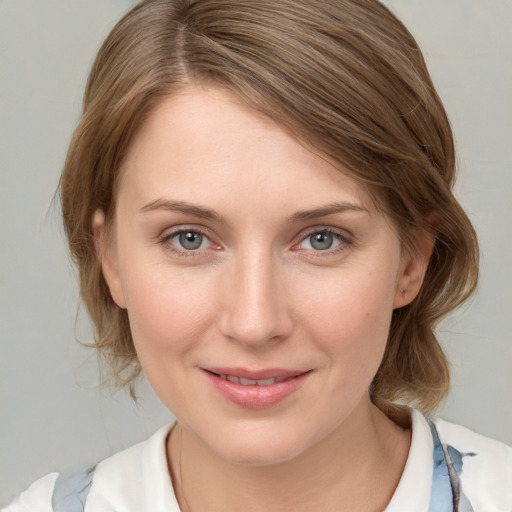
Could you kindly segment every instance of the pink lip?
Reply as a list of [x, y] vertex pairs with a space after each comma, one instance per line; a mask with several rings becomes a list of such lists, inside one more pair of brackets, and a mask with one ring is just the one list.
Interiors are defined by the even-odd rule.
[[[263, 409], [277, 404], [299, 389], [307, 378], [311, 375], [312, 371], [288, 370], [275, 368], [255, 371], [241, 368], [203, 368], [204, 373], [217, 391], [231, 402], [243, 407], [253, 409]], [[256, 380], [261, 380], [280, 377], [287, 379], [267, 386], [254, 385], [244, 385], [226, 380], [220, 377], [221, 374]]]
[[302, 370], [295, 370], [275, 368], [271, 368], [260, 370], [250, 370], [239, 367], [208, 367], [203, 369], [212, 373], [218, 374], [231, 375], [244, 378], [256, 380], [261, 380], [280, 377], [287, 378], [296, 377], [306, 372]]

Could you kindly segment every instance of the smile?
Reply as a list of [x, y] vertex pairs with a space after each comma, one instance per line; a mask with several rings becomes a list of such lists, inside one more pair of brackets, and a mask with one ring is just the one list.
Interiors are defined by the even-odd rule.
[[253, 385], [262, 386], [267, 386], [275, 384], [283, 381], [287, 379], [287, 377], [279, 377], [264, 379], [256, 380], [258, 379], [252, 379], [235, 376], [233, 375], [219, 374], [218, 376], [223, 379], [229, 381], [233, 383], [237, 383], [246, 386], [255, 386]]
[[251, 371], [240, 369], [202, 369], [213, 388], [221, 397], [238, 406], [249, 409], [262, 409], [271, 407], [276, 405], [298, 392], [305, 382], [312, 374], [312, 370], [305, 371], [272, 369], [261, 371]]

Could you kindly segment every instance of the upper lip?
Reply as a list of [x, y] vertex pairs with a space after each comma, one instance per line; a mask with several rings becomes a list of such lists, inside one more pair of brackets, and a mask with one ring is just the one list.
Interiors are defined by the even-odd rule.
[[271, 368], [256, 370], [251, 370], [246, 368], [232, 367], [204, 367], [203, 370], [220, 375], [229, 375], [247, 379], [258, 380], [262, 380], [274, 378], [292, 378], [307, 372], [308, 371], [293, 369]]

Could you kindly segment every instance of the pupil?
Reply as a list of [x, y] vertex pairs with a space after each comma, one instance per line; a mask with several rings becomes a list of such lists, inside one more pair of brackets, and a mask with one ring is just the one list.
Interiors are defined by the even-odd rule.
[[317, 233], [311, 236], [310, 239], [311, 246], [315, 249], [318, 250], [327, 250], [332, 246], [333, 242], [333, 234], [326, 232]]
[[183, 248], [190, 250], [198, 249], [202, 243], [202, 235], [198, 233], [190, 232], [181, 233], [179, 237], [179, 241]]

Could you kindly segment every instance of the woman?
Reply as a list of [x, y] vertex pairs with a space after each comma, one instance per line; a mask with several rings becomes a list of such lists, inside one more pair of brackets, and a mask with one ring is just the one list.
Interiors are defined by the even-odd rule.
[[180, 2], [157, 0], [140, 4], [118, 23], [100, 50], [86, 89], [83, 117], [72, 140], [61, 182], [62, 211], [71, 250], [79, 269], [83, 299], [96, 327], [96, 346], [121, 384], [130, 386], [142, 368], [157, 394], [179, 421], [146, 441], [69, 478], [64, 473], [47, 475], [18, 498], [7, 510], [71, 510], [83, 501], [89, 510], [371, 510], [506, 510], [511, 508], [511, 449], [448, 423], [431, 421], [420, 413], [433, 412], [448, 390], [448, 365], [432, 330], [436, 322], [470, 296], [476, 284], [478, 249], [472, 225], [453, 197], [454, 153], [450, 127], [414, 39], [386, 8], [374, 1], [212, 1]]

